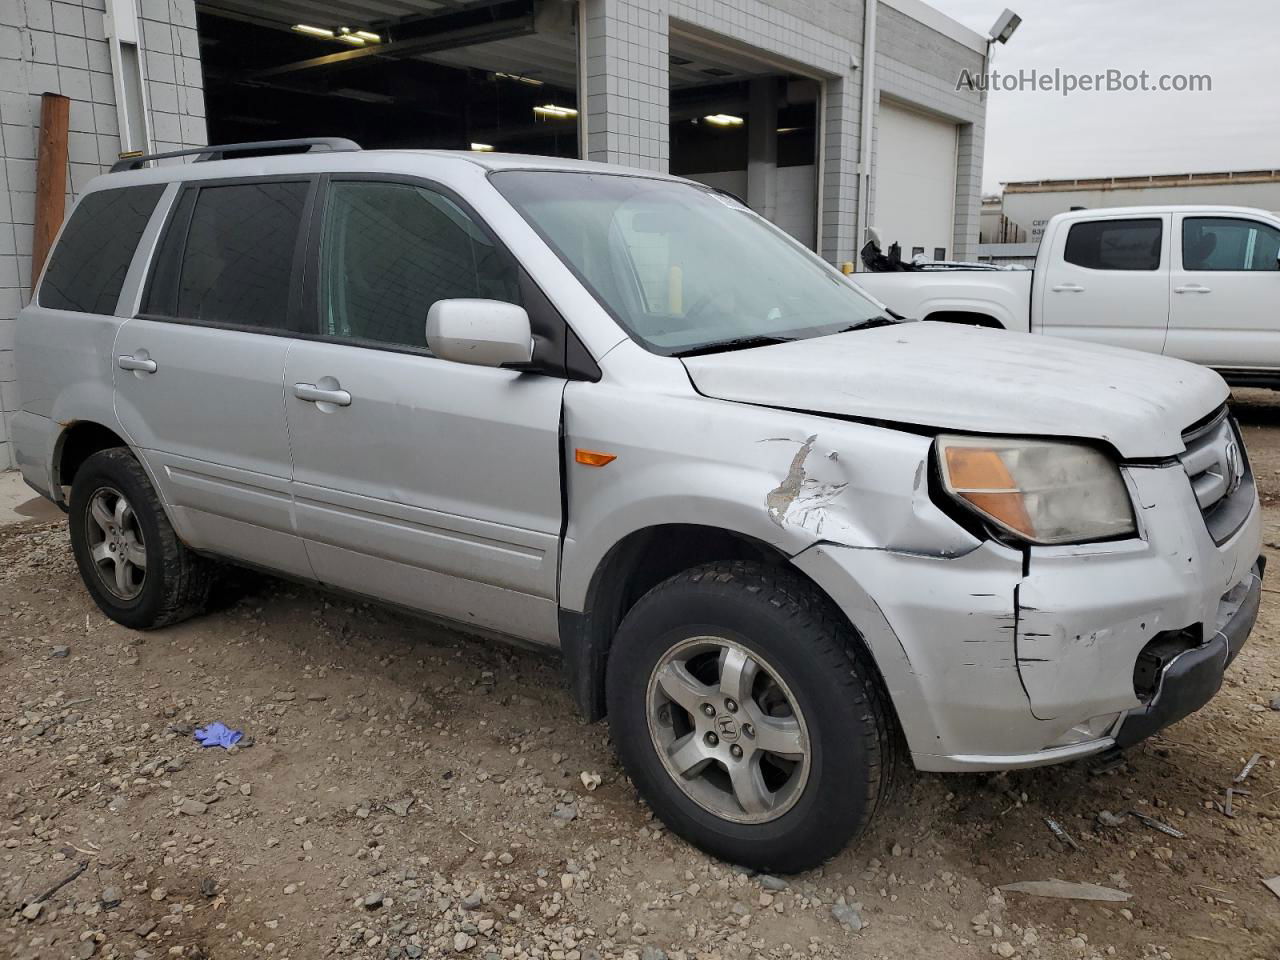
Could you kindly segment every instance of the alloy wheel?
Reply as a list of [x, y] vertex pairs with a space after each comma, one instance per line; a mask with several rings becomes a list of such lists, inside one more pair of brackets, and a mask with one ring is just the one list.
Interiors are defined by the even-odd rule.
[[104, 486], [94, 492], [87, 503], [85, 531], [94, 568], [103, 586], [114, 596], [123, 600], [135, 599], [141, 592], [145, 582], [147, 561], [144, 537], [133, 507], [122, 493], [114, 487]]
[[781, 817], [801, 797], [810, 772], [810, 743], [805, 719], [792, 692], [765, 658], [728, 638], [701, 636], [680, 641], [659, 659], [650, 676], [646, 698], [648, 727], [654, 746], [671, 778], [688, 797], [713, 815], [736, 823], [764, 823]]

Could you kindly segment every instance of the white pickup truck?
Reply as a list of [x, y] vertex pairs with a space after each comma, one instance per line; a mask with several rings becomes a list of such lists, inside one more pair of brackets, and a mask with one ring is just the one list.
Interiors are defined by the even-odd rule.
[[862, 288], [903, 316], [1048, 334], [1162, 354], [1206, 365], [1220, 372], [1230, 384], [1280, 387], [1280, 217], [1258, 209], [1216, 206], [1147, 206], [1073, 211], [1052, 217], [1047, 226], [1032, 270], [932, 269], [857, 273], [853, 278]]

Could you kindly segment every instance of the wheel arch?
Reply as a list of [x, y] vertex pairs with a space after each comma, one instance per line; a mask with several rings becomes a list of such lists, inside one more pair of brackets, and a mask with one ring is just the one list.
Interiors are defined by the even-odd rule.
[[[681, 571], [713, 561], [750, 560], [778, 568], [818, 591], [864, 647], [868, 662], [875, 666], [874, 652], [863, 642], [861, 633], [827, 591], [774, 545], [740, 532], [719, 527], [689, 523], [658, 524], [630, 532], [613, 546], [598, 563], [591, 577], [582, 612], [560, 608], [559, 623], [564, 671], [574, 700], [590, 723], [605, 716], [605, 675], [612, 639], [628, 610], [653, 587]], [[894, 723], [898, 722], [886, 690], [885, 702]], [[886, 689], [877, 665], [875, 681]]]
[[67, 423], [58, 436], [53, 449], [51, 468], [52, 491], [59, 503], [65, 506], [66, 502], [61, 490], [71, 485], [80, 466], [92, 455], [105, 449], [130, 446], [124, 438], [109, 427], [92, 420], [78, 420]]
[[57, 504], [65, 510], [69, 507], [69, 497], [62, 492], [70, 487], [78, 470], [88, 458], [103, 450], [115, 448], [126, 448], [141, 467], [157, 494], [157, 498], [168, 521], [182, 537], [181, 529], [150, 465], [121, 433], [100, 422], [86, 419], [67, 421], [54, 443], [50, 466], [51, 492]]

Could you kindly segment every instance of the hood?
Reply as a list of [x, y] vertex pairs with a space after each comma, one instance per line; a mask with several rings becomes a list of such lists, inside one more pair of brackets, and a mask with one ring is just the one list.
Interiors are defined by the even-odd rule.
[[941, 323], [918, 321], [765, 347], [685, 358], [684, 363], [698, 392], [718, 399], [964, 432], [1096, 439], [1108, 442], [1126, 459], [1172, 456], [1183, 452], [1182, 431], [1224, 403], [1230, 391], [1220, 376], [1207, 368], [1152, 354], [1049, 337]]

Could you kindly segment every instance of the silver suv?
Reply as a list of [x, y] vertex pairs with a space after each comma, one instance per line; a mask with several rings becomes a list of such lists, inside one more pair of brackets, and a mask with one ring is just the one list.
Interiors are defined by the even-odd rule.
[[144, 157], [94, 181], [74, 210], [16, 332], [22, 409], [13, 425], [26, 481], [68, 511], [75, 556], [87, 588], [107, 616], [137, 630], [169, 625], [202, 609], [219, 558], [559, 649], [574, 697], [589, 719], [607, 716], [617, 751], [641, 795], [676, 833], [724, 859], [784, 872], [832, 855], [872, 818], [902, 747], [922, 771], [992, 771], [1072, 760], [1132, 744], [1209, 701], [1257, 617], [1262, 568], [1258, 498], [1221, 377], [1203, 368], [1151, 355], [947, 324], [904, 322], [802, 246], [726, 194], [676, 178], [582, 162], [487, 154], [360, 150], [346, 141], [208, 148], [198, 162], [150, 166]]

